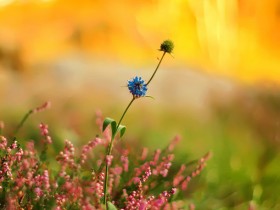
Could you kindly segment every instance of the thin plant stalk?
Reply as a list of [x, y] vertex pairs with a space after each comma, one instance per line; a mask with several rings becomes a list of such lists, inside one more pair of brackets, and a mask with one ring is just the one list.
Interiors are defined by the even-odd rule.
[[146, 84], [148, 87], [148, 85], [151, 81], [155, 75], [164, 57], [166, 53], [165, 51], [164, 51], [160, 60], [153, 74], [149, 80]]
[[22, 119], [16, 128], [14, 134], [17, 134], [20, 129], [28, 118], [33, 112], [33, 110], [31, 110], [27, 112]]
[[[107, 204], [107, 197], [108, 185], [109, 169], [109, 165], [105, 159], [106, 164], [105, 173], [104, 191], [104, 202], [105, 208], [106, 210], [108, 209]], [[124, 117], [131, 105], [137, 97], [133, 97], [133, 98], [128, 105], [122, 115], [117, 125], [116, 129], [117, 131]], [[155, 75], [166, 53], [166, 51], [164, 51], [161, 58], [152, 75], [148, 82], [145, 84], [147, 85], [149, 84]], [[108, 148], [107, 152], [106, 157], [110, 155], [111, 155], [112, 150], [113, 146], [113, 141], [114, 143], [115, 136], [117, 132], [116, 132], [112, 134], [111, 140], [109, 145]]]
[[[134, 96], [126, 108], [121, 117], [118, 123], [116, 128], [118, 129], [125, 115], [135, 99], [136, 99]], [[113, 137], [112, 135], [112, 137], [109, 147], [107, 154], [108, 155], [110, 155], [112, 151], [113, 143], [115, 137], [115, 133]]]
[[[109, 166], [107, 162], [106, 161], [105, 175], [104, 192], [104, 203], [106, 206], [106, 210], [107, 208], [107, 198], [108, 184], [109, 168]], [[117, 129], [116, 129], [117, 131], [119, 127], [121, 123], [121, 122], [123, 119], [129, 108], [132, 104], [133, 102], [136, 98], [134, 96], [133, 98], [128, 105], [122, 115], [117, 125]], [[110, 156], [112, 151], [113, 145], [113, 141], [114, 143], [115, 136], [117, 132], [113, 134], [112, 135], [111, 139], [107, 152], [107, 157], [109, 154]]]

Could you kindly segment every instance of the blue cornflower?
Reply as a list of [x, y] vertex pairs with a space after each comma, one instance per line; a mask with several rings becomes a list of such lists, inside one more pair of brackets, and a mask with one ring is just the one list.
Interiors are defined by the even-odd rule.
[[134, 79], [129, 80], [127, 85], [130, 92], [133, 96], [134, 97], [136, 98], [145, 96], [146, 94], [147, 89], [147, 85], [146, 85], [144, 80], [140, 77], [137, 76], [133, 78]]

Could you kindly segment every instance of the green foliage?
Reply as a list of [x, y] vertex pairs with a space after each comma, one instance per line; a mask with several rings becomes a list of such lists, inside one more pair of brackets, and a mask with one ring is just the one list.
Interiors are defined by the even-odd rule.
[[116, 206], [109, 201], [107, 202], [108, 208], [108, 210], [117, 210]]
[[126, 127], [123, 125], [121, 125], [117, 126], [117, 124], [115, 120], [111, 118], [107, 117], [107, 119], [106, 117], [103, 123], [103, 132], [109, 125], [111, 126], [112, 136], [115, 136], [118, 132], [120, 133], [120, 137], [122, 137], [124, 134], [126, 130]]

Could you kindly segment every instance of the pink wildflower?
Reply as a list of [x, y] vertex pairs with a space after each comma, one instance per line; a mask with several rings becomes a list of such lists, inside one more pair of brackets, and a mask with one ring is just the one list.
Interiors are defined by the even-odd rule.
[[49, 179], [49, 175], [48, 170], [44, 170], [43, 175], [43, 181], [42, 179], [45, 189], [47, 189], [47, 191], [50, 187]]
[[49, 134], [48, 125], [46, 124], [41, 123], [39, 126], [40, 130], [41, 130], [41, 135], [46, 138], [45, 139], [44, 143], [51, 144], [52, 142], [52, 138], [47, 134]]
[[122, 167], [123, 165], [123, 169], [125, 172], [129, 172], [128, 171], [129, 160], [127, 156], [122, 155], [121, 157]]
[[174, 158], [174, 157], [173, 153], [171, 156], [171, 154], [166, 157], [164, 157], [162, 158], [162, 162], [160, 162], [160, 164], [153, 170], [153, 174], [156, 175], [160, 174], [161, 175], [164, 177], [166, 177], [168, 173], [169, 169], [170, 168], [172, 164], [171, 162]]
[[4, 136], [0, 136], [0, 149], [4, 150], [7, 146], [7, 140]]
[[168, 201], [168, 200], [172, 195], [176, 193], [176, 188], [173, 188], [169, 191], [163, 191], [157, 198], [150, 202], [151, 205], [151, 209], [159, 209], [165, 205]]
[[180, 169], [175, 176], [173, 180], [173, 186], [177, 187], [176, 186], [184, 179], [184, 176], [182, 175], [186, 168], [187, 167], [183, 164], [184, 165], [181, 165]]
[[158, 160], [160, 156], [161, 150], [159, 149], [157, 149], [154, 154], [153, 161], [152, 160], [151, 165], [155, 166], [156, 165]]
[[177, 135], [178, 136], [175, 136], [173, 140], [171, 142], [168, 147], [168, 151], [170, 151], [170, 152], [174, 150], [174, 148], [176, 145], [181, 139], [181, 137]]
[[104, 196], [104, 191], [103, 193], [104, 187], [105, 174], [103, 172], [99, 174], [98, 178], [95, 183], [94, 190], [95, 190], [95, 194], [99, 199]]
[[75, 149], [73, 145], [69, 140], [65, 140], [65, 145], [63, 151], [60, 152], [56, 159], [61, 164], [62, 168], [62, 170], [66, 170], [65, 169], [68, 165], [71, 168], [76, 168], [76, 166], [74, 158]]
[[16, 149], [18, 145], [17, 146], [17, 141], [14, 141], [10, 147], [12, 149]]
[[32, 113], [35, 113], [43, 111], [51, 107], [51, 103], [52, 102], [48, 101], [46, 102], [40, 106], [32, 110]]
[[16, 159], [16, 161], [21, 161], [22, 157], [24, 153], [22, 149], [23, 148], [19, 148], [15, 155]]
[[56, 205], [58, 206], [54, 209], [58, 210], [63, 209], [62, 207], [66, 201], [66, 195], [62, 194], [56, 194], [55, 196], [56, 200]]
[[101, 139], [98, 137], [96, 137], [87, 144], [83, 146], [82, 151], [80, 158], [81, 160], [81, 164], [85, 163], [85, 161], [87, 158], [87, 156], [90, 150], [91, 150], [98, 145], [102, 143], [102, 139]]
[[4, 129], [5, 125], [3, 121], [0, 121], [0, 131]]
[[151, 173], [151, 169], [152, 168], [148, 167], [141, 179], [143, 183], [144, 182], [150, 177], [148, 176], [151, 176], [152, 172]]
[[190, 203], [189, 206], [189, 210], [195, 210], [195, 205], [192, 203]]
[[36, 199], [39, 199], [43, 194], [43, 192], [40, 187], [35, 187], [34, 190], [35, 196], [36, 194]]
[[148, 152], [148, 148], [143, 148], [141, 156], [141, 160], [145, 160], [147, 158]]
[[0, 178], [4, 176], [5, 175], [11, 179], [13, 179], [12, 174], [11, 168], [10, 167], [8, 163], [9, 162], [3, 162], [1, 167], [0, 174]]
[[106, 164], [110, 166], [112, 164], [113, 156], [111, 155], [106, 155]]

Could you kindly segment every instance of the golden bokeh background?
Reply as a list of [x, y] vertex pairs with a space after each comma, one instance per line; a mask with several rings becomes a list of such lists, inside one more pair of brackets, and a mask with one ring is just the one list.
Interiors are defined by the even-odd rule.
[[17, 64], [13, 68], [22, 70], [27, 69], [34, 64], [48, 61], [71, 52], [81, 50], [86, 53], [115, 58], [124, 62], [133, 63], [148, 62], [153, 54], [155, 43], [159, 43], [164, 39], [168, 38], [173, 40], [176, 46], [174, 54], [176, 61], [196, 69], [200, 69], [250, 82], [271, 81], [279, 82], [280, 52], [280, 2], [276, 0], [263, 1], [259, 0], [178, 0], [171, 1], [167, 0], [122, 1], [86, 0], [81, 1], [63, 0], [0, 0], [0, 60], [15, 59]]

